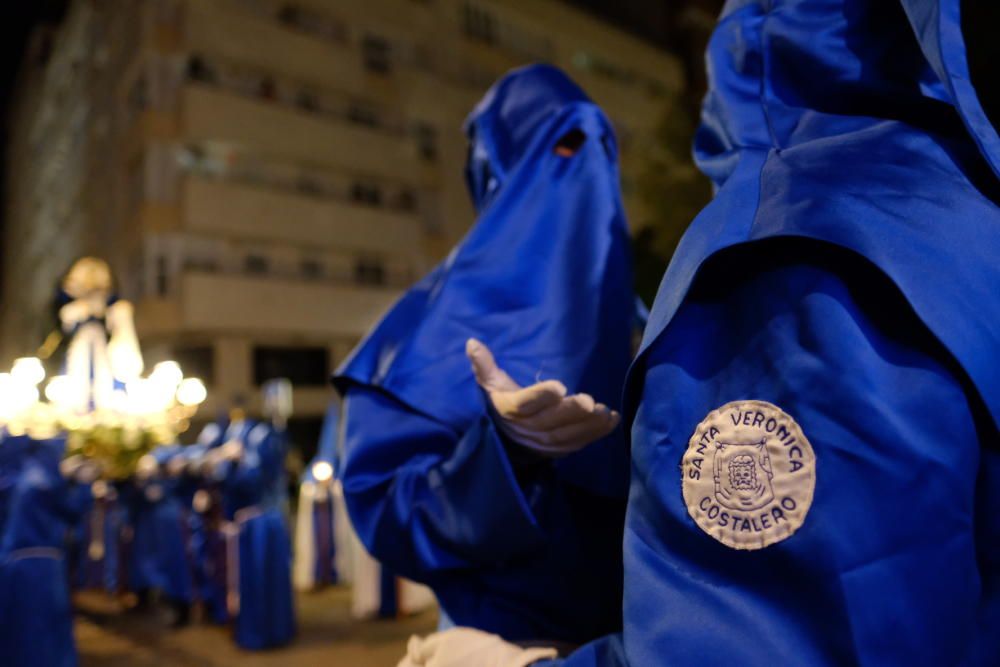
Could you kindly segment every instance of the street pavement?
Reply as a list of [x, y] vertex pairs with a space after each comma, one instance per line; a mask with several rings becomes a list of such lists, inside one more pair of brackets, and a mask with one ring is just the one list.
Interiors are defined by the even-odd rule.
[[349, 612], [350, 597], [347, 589], [333, 588], [320, 592], [297, 595], [297, 608], [299, 633], [293, 644], [285, 648], [261, 652], [242, 651], [235, 646], [227, 628], [195, 622], [181, 629], [170, 629], [164, 611], [123, 611], [102, 596], [90, 595], [77, 598], [76, 637], [82, 667], [394, 667], [402, 656], [408, 636], [432, 632], [437, 623], [437, 611], [429, 611], [412, 617], [394, 620], [357, 621], [351, 618]]

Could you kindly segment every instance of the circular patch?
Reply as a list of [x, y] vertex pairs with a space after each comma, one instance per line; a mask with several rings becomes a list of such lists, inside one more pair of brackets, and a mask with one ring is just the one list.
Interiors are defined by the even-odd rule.
[[798, 424], [778, 407], [767, 401], [733, 401], [710, 413], [697, 427], [682, 460], [682, 489], [687, 511], [701, 529], [727, 546], [742, 550], [760, 549], [790, 537], [803, 524], [813, 499], [816, 463], [813, 449]]

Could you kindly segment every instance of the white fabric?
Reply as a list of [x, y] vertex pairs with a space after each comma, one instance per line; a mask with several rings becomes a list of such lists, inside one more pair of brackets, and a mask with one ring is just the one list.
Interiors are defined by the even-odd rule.
[[349, 543], [345, 546], [351, 550], [353, 570], [352, 575], [352, 589], [351, 612], [352, 616], [357, 619], [369, 619], [377, 616], [381, 605], [381, 565], [365, 550], [357, 536], [352, 532]]
[[486, 345], [474, 339], [469, 339], [465, 348], [478, 383], [487, 393], [500, 419], [498, 426], [512, 441], [549, 457], [561, 457], [581, 449], [611, 432], [620, 421], [620, 415], [603, 404], [597, 402], [588, 394], [580, 393], [567, 396], [567, 388], [558, 380], [548, 380], [522, 388], [508, 374], [498, 367], [492, 353]]
[[[104, 408], [112, 406], [114, 385], [107, 349], [107, 334], [103, 325], [94, 320], [80, 325], [69, 342], [66, 359], [66, 374], [82, 386], [84, 391], [75, 391], [65, 399], [67, 403], [66, 408], [79, 413], [88, 412], [92, 400], [95, 408]], [[71, 320], [67, 326], [73, 326]]]
[[130, 302], [123, 300], [118, 300], [107, 309], [107, 326], [111, 336], [108, 346], [108, 355], [110, 363], [110, 367], [114, 377], [122, 381], [128, 381], [139, 377], [143, 370], [144, 364], [134, 325], [134, 308]]
[[354, 551], [347, 546], [351, 544], [353, 529], [349, 519], [343, 494], [342, 486], [339, 480], [334, 480], [333, 487], [333, 510], [335, 557], [335, 566], [338, 574], [338, 578], [341, 583], [349, 584], [354, 582]]
[[316, 584], [314, 563], [316, 551], [315, 539], [313, 527], [313, 514], [316, 485], [310, 481], [301, 482], [297, 509], [293, 567], [292, 574], [293, 584], [297, 590], [304, 591], [312, 590]]
[[[336, 565], [343, 581], [351, 583], [352, 587], [351, 613], [355, 619], [369, 619], [377, 617], [381, 606], [382, 594], [382, 565], [369, 554], [354, 531], [347, 514], [341, 486], [338, 480], [333, 487], [334, 498]], [[412, 615], [437, 605], [435, 595], [427, 586], [402, 578], [395, 578], [397, 609], [397, 615]]]
[[458, 627], [436, 633], [424, 638], [413, 636], [409, 639], [406, 656], [399, 662], [397, 667], [526, 667], [537, 661], [557, 657], [557, 651], [553, 648], [536, 648], [524, 649], [505, 641], [499, 636], [467, 627]]

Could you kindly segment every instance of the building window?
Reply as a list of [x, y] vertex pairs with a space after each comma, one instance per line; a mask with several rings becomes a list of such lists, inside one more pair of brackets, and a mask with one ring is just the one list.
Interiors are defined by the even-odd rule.
[[[324, 420], [320, 417], [291, 417], [288, 421], [286, 428], [286, 436], [291, 449], [298, 450], [300, 459], [303, 465], [308, 464], [316, 454], [322, 433]], [[289, 478], [294, 482], [294, 488], [289, 490], [293, 493], [298, 492], [298, 475]]]
[[254, 371], [254, 383], [259, 386], [270, 380], [278, 378], [288, 378], [295, 386], [325, 386], [329, 381], [330, 369], [328, 350], [321, 347], [286, 347], [256, 346], [253, 351]]
[[369, 107], [358, 103], [351, 103], [348, 110], [348, 118], [352, 122], [370, 127], [377, 127], [380, 125], [377, 113]]
[[147, 109], [149, 101], [148, 84], [145, 76], [138, 77], [129, 90], [128, 97], [128, 107], [131, 114], [138, 114]]
[[438, 156], [437, 147], [437, 133], [434, 127], [427, 124], [422, 123], [416, 126], [416, 138], [419, 156], [426, 161], [436, 161]]
[[267, 274], [269, 271], [269, 263], [267, 258], [260, 255], [247, 255], [244, 261], [244, 268], [247, 273], [256, 275]]
[[205, 61], [200, 55], [192, 55], [188, 61], [187, 68], [187, 78], [194, 81], [213, 84], [218, 80], [215, 72]]
[[218, 271], [218, 264], [214, 259], [201, 257], [187, 257], [184, 261], [184, 267], [185, 271], [191, 271], [205, 273], [213, 273]]
[[260, 81], [258, 87], [257, 96], [261, 99], [270, 101], [274, 101], [277, 97], [277, 87], [274, 79], [268, 76], [263, 76]]
[[351, 187], [351, 198], [355, 202], [373, 206], [380, 206], [382, 199], [380, 188], [372, 183], [360, 182], [355, 182]]
[[358, 259], [355, 265], [355, 279], [357, 283], [365, 285], [384, 285], [386, 276], [385, 268], [380, 258], [367, 257]]
[[298, 177], [295, 184], [297, 191], [302, 194], [312, 196], [321, 196], [323, 193], [323, 188], [320, 182], [313, 176], [306, 174]]
[[300, 9], [293, 5], [283, 5], [278, 12], [278, 20], [287, 26], [295, 28], [301, 28], [302, 20], [302, 13]]
[[181, 367], [185, 376], [198, 378], [209, 384], [214, 384], [214, 349], [208, 345], [195, 345], [193, 346], [182, 346], [174, 347], [172, 351], [172, 357]]
[[362, 45], [362, 53], [365, 66], [368, 70], [380, 74], [388, 74], [391, 70], [390, 45], [384, 38], [372, 35], [366, 35], [363, 40]]
[[300, 270], [303, 277], [309, 280], [318, 280], [324, 278], [325, 274], [324, 264], [318, 260], [310, 259], [301, 260], [300, 266]]
[[399, 191], [394, 198], [393, 203], [395, 208], [402, 211], [411, 212], [416, 209], [416, 196], [413, 190], [409, 188], [404, 188]]
[[155, 278], [156, 290], [156, 295], [160, 297], [167, 296], [169, 289], [169, 278], [168, 273], [167, 258], [160, 254], [156, 259], [156, 274]]
[[340, 43], [346, 42], [347, 36], [347, 28], [341, 21], [318, 12], [314, 12], [292, 4], [285, 4], [280, 9], [277, 15], [278, 21], [290, 28], [302, 31], [319, 38]]
[[463, 29], [467, 37], [492, 45], [497, 42], [497, 35], [496, 20], [492, 13], [472, 3], [467, 2], [463, 5], [462, 18]]
[[295, 99], [295, 103], [297, 107], [304, 111], [311, 112], [317, 112], [319, 108], [319, 104], [316, 95], [309, 91], [303, 90], [298, 92]]

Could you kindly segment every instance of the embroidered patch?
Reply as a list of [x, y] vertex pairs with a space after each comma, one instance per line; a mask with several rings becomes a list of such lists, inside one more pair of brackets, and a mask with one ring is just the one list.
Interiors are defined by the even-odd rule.
[[816, 474], [816, 459], [811, 445], [794, 419], [772, 403], [751, 400], [731, 402], [710, 413], [697, 427], [682, 460], [682, 490], [688, 513], [701, 529], [717, 540], [734, 549], [747, 550], [760, 549], [790, 537], [803, 523], [812, 503]]

